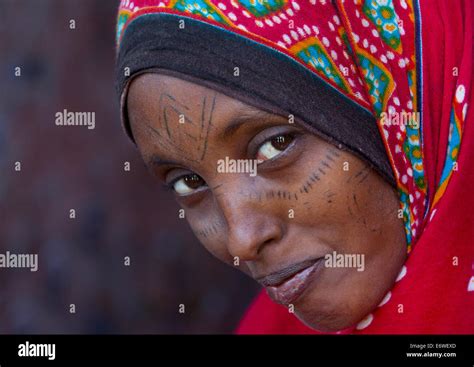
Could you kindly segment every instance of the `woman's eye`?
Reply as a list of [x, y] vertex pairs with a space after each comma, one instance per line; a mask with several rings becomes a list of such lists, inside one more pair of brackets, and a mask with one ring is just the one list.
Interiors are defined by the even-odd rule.
[[174, 191], [179, 195], [186, 195], [190, 194], [194, 192], [200, 188], [206, 185], [205, 181], [197, 174], [189, 174], [184, 176], [183, 176], [174, 182], [172, 186]]
[[268, 160], [274, 158], [288, 148], [288, 147], [294, 139], [294, 137], [288, 134], [283, 135], [279, 135], [272, 138], [263, 143], [259, 148], [257, 154], [257, 159], [262, 160]]

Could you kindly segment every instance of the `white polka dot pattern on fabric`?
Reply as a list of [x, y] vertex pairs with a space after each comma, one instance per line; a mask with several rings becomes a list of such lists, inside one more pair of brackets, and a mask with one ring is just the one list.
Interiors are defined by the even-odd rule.
[[474, 276], [472, 276], [469, 281], [468, 284], [468, 286], [467, 291], [470, 292], [474, 291]]
[[458, 103], [462, 103], [464, 101], [465, 95], [465, 88], [462, 84], [458, 86], [456, 90], [456, 99]]
[[382, 300], [378, 306], [378, 307], [382, 307], [384, 305], [390, 300], [391, 296], [391, 292], [389, 291]]
[[373, 320], [373, 316], [374, 315], [370, 314], [367, 316], [361, 321], [357, 324], [356, 328], [357, 330], [361, 330], [364, 329], [370, 325]]
[[404, 265], [401, 270], [399, 274], [396, 279], [396, 282], [400, 281], [402, 279], [406, 276], [407, 271], [407, 267]]
[[434, 217], [437, 210], [438, 209], [434, 209], [431, 214], [430, 217], [430, 221], [432, 221]]

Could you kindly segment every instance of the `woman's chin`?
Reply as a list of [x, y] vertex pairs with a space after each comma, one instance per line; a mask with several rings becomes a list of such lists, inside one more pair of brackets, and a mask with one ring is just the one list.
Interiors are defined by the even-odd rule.
[[298, 319], [304, 324], [308, 327], [316, 331], [326, 333], [334, 333], [348, 328], [354, 325], [354, 322], [346, 317], [339, 317], [335, 315], [326, 315], [318, 314], [314, 312], [308, 313], [303, 313], [295, 310], [295, 314]]
[[297, 318], [307, 326], [319, 332], [332, 333], [352, 327], [366, 315], [371, 310], [356, 310], [349, 306], [349, 301], [345, 302], [339, 299], [335, 300], [328, 299], [327, 297], [322, 298], [309, 293], [294, 305], [294, 312]]

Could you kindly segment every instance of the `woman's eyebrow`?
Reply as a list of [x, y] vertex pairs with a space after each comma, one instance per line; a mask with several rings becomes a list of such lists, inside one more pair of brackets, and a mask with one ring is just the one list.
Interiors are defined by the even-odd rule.
[[274, 120], [277, 118], [282, 118], [279, 116], [265, 111], [259, 110], [253, 110], [249, 111], [246, 111], [230, 120], [227, 125], [224, 129], [218, 136], [219, 139], [224, 140], [231, 138], [243, 125], [249, 122], [259, 120], [270, 120], [270, 119]]
[[148, 160], [148, 165], [150, 166], [154, 166], [173, 165], [178, 165], [178, 163], [174, 161], [164, 159], [159, 156], [155, 154], [153, 154]]

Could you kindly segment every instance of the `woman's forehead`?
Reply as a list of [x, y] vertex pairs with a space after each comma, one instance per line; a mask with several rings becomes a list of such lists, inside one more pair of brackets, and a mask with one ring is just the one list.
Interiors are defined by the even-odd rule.
[[235, 99], [229, 97], [215, 90], [177, 77], [155, 73], [145, 73], [135, 78], [131, 83], [129, 90], [128, 100], [129, 106], [136, 104], [143, 108], [144, 106], [155, 107], [159, 107], [168, 105], [188, 111], [195, 110], [196, 107], [201, 107], [206, 100], [215, 96], [220, 99], [220, 104], [225, 103], [227, 108], [246, 108], [245, 104]]
[[238, 130], [247, 123], [262, 124], [268, 121], [286, 122], [284, 118], [256, 108], [209, 88], [171, 76], [148, 73], [138, 77], [131, 83], [128, 98], [128, 108], [132, 129], [138, 140], [139, 144], [154, 142], [157, 149], [165, 155], [172, 153], [183, 159], [195, 162], [202, 161], [205, 157], [211, 141], [218, 143], [228, 143]]

